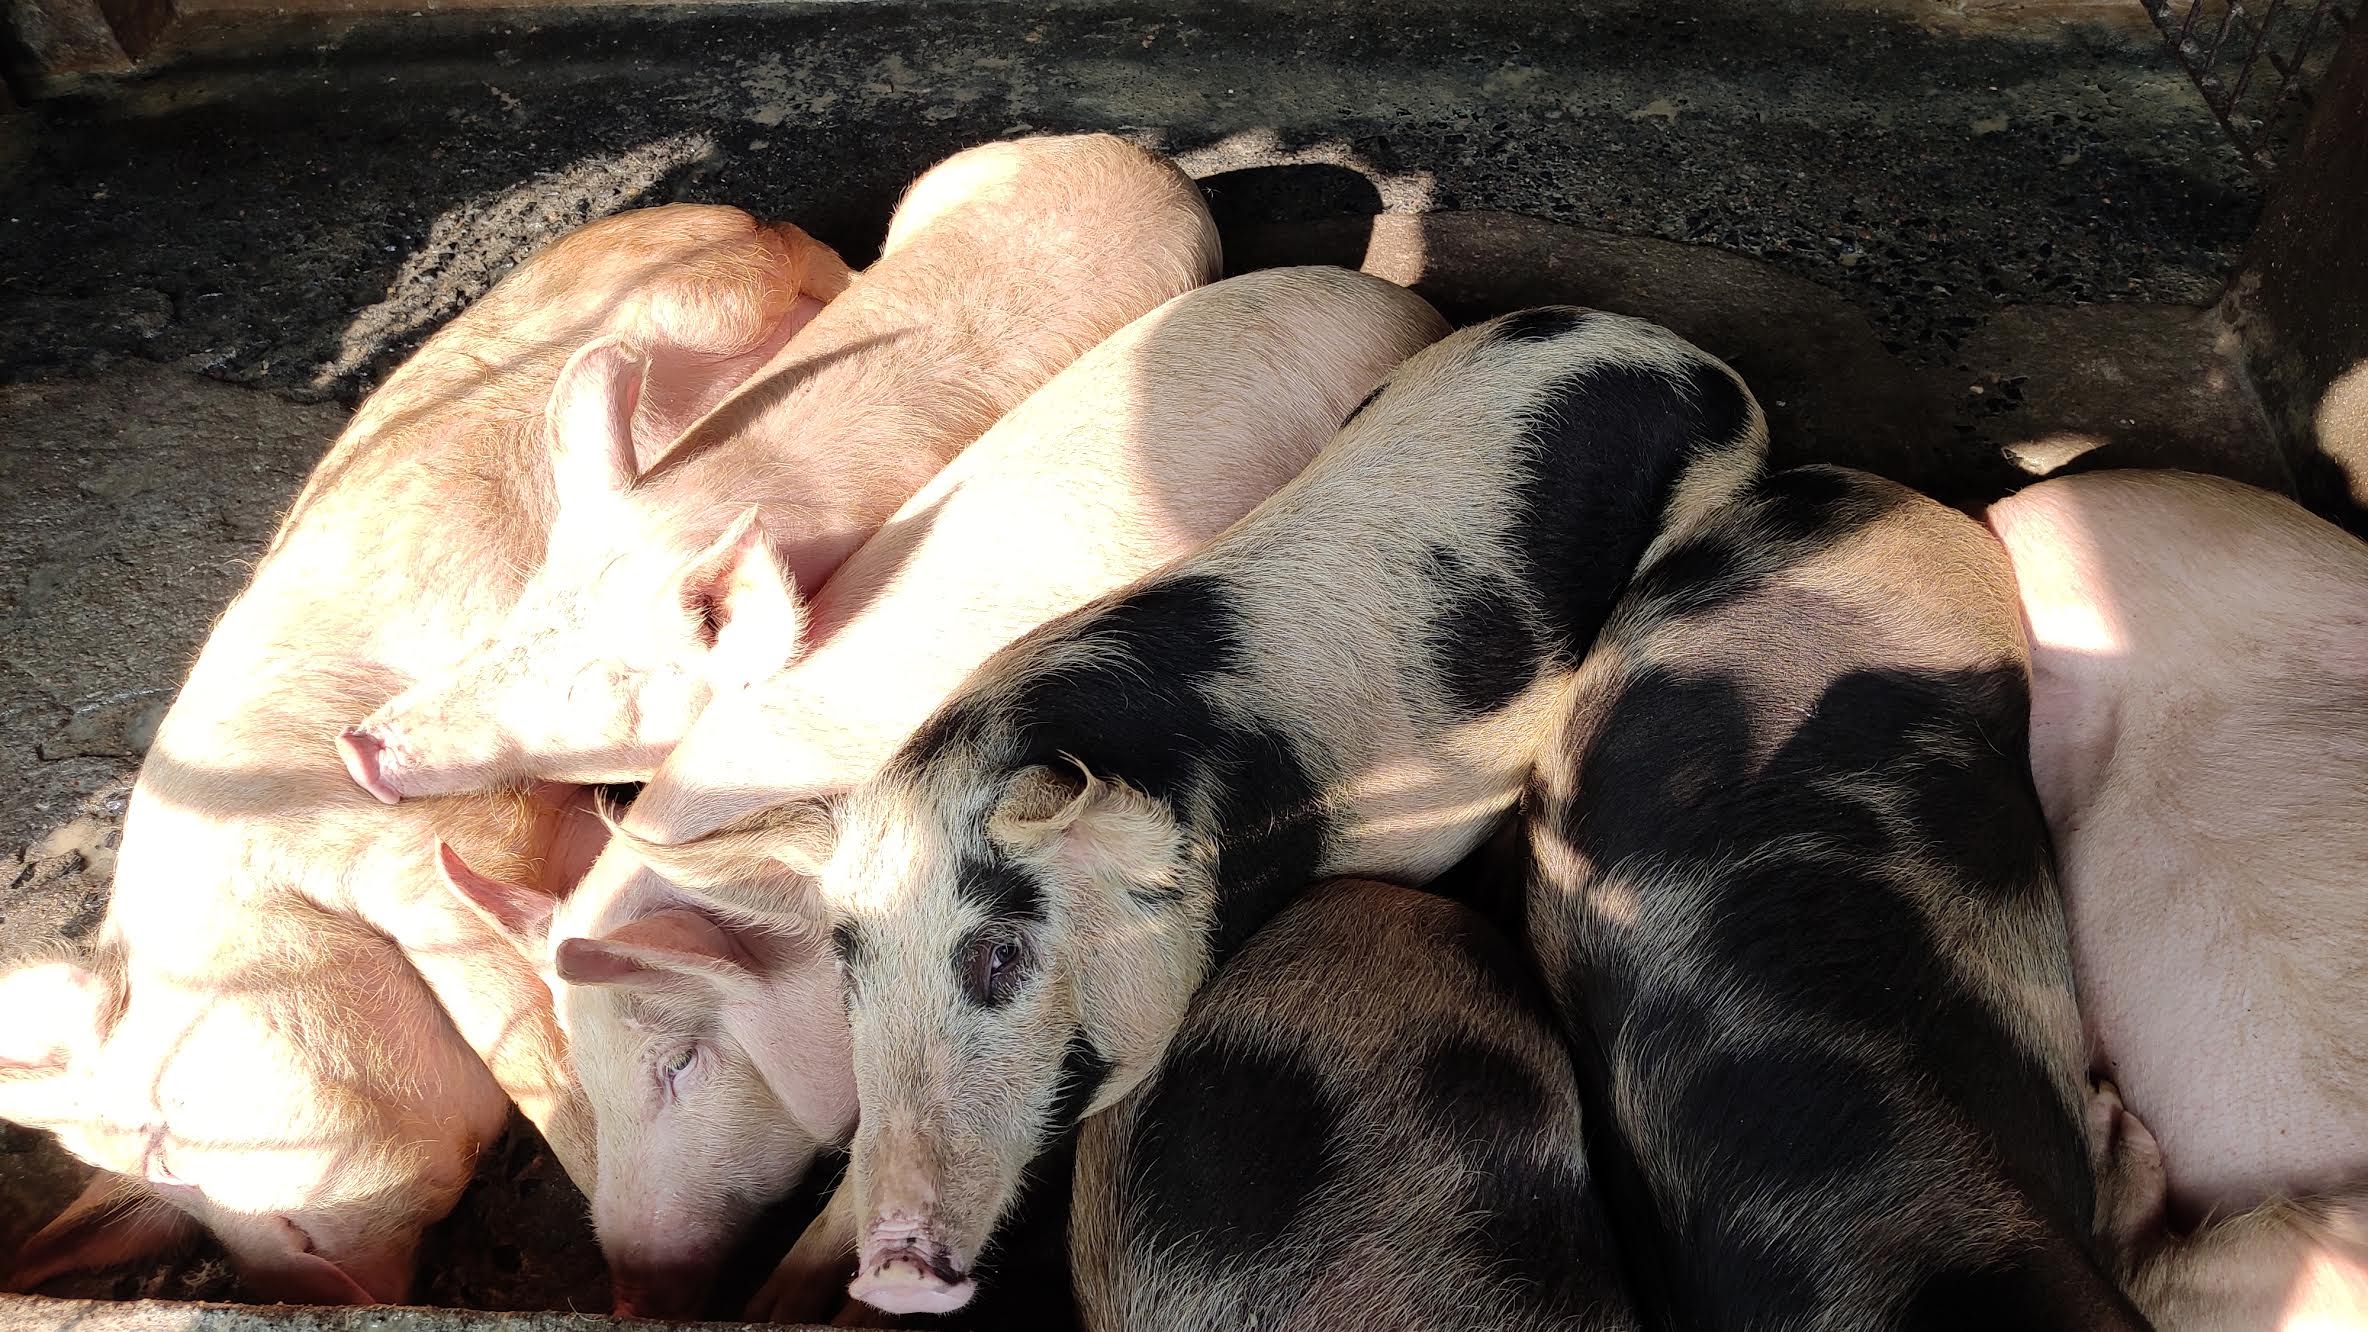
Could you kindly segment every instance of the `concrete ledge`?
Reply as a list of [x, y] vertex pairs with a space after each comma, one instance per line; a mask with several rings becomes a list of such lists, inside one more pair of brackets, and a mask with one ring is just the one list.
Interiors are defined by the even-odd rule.
[[665, 1327], [739, 1328], [746, 1324], [681, 1324], [556, 1312], [497, 1313], [401, 1306], [338, 1308], [280, 1305], [266, 1306], [144, 1300], [121, 1303], [0, 1294], [0, 1332], [204, 1332], [588, 1332]]

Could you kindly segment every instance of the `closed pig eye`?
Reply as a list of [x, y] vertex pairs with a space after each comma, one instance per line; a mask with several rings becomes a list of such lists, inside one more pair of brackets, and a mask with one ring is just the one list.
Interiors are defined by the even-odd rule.
[[671, 1096], [679, 1091], [683, 1082], [692, 1070], [698, 1053], [698, 1045], [694, 1043], [683, 1047], [667, 1058], [662, 1065], [661, 1078], [665, 1091]]
[[964, 947], [958, 960], [959, 972], [965, 995], [974, 1002], [990, 1006], [1001, 1005], [1014, 996], [1024, 983], [1032, 956], [1024, 940], [1013, 934], [995, 930], [974, 935]]

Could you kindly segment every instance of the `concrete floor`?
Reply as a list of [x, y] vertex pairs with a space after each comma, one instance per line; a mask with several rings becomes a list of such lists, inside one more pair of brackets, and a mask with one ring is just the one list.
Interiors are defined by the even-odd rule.
[[[0, 963], [90, 932], [103, 908], [124, 791], [156, 717], [290, 495], [357, 399], [425, 335], [541, 241], [616, 208], [675, 200], [728, 202], [797, 221], [861, 262], [903, 181], [959, 146], [1029, 130], [1117, 129], [1175, 153], [1206, 183], [1236, 269], [1309, 260], [1360, 265], [1417, 287], [1455, 317], [1567, 299], [1657, 317], [1735, 363], [1767, 405], [1783, 458], [1852, 461], [1972, 504], [2064, 463], [2191, 465], [2282, 488], [2290, 484], [2212, 306], [2259, 209], [2259, 194], [2133, 1], [1766, 0], [1331, 4], [1229, 0], [1188, 6], [856, 3], [304, 19], [213, 14], [177, 30], [150, 69], [0, 118]], [[605, 1291], [578, 1200], [529, 1135], [501, 1149], [423, 1263], [422, 1300], [481, 1309], [604, 1309]], [[60, 1205], [79, 1173], [36, 1135], [0, 1131], [0, 1254]], [[236, 1286], [203, 1251], [171, 1267], [59, 1284], [59, 1294], [229, 1298]]]

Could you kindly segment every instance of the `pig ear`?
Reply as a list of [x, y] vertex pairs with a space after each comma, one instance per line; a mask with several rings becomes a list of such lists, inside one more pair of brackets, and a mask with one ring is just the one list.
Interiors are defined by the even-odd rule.
[[103, 1269], [147, 1259], [178, 1247], [193, 1237], [197, 1223], [164, 1201], [143, 1182], [103, 1170], [96, 1173], [81, 1196], [22, 1245], [4, 1284], [8, 1290], [27, 1293], [55, 1278], [70, 1273]]
[[73, 1114], [76, 1077], [96, 1060], [112, 994], [104, 978], [69, 962], [44, 962], [23, 966], [0, 977], [0, 1012], [9, 1016], [0, 1026], [0, 1118], [35, 1127], [62, 1123]]
[[819, 876], [836, 843], [837, 829], [833, 805], [820, 799], [798, 799], [760, 809], [688, 841], [672, 844], [649, 842], [612, 823], [612, 834], [670, 882], [727, 908], [763, 918], [811, 915], [811, 880]]
[[479, 873], [467, 864], [448, 843], [436, 841], [438, 867], [448, 887], [494, 922], [504, 933], [523, 945], [534, 945], [546, 936], [558, 898], [528, 886], [515, 884]]
[[637, 480], [638, 470], [631, 423], [648, 371], [648, 360], [617, 335], [596, 339], [578, 350], [558, 373], [546, 411], [554, 480], [562, 507], [625, 491]]
[[723, 980], [757, 969], [753, 955], [719, 925], [694, 911], [674, 907], [631, 921], [602, 937], [574, 937], [561, 941], [556, 954], [558, 973], [568, 983], [587, 985], [663, 983], [680, 979]]
[[684, 578], [684, 601], [698, 619], [712, 649], [708, 667], [709, 681], [719, 689], [739, 688], [764, 680], [787, 665], [796, 652], [805, 622], [792, 577], [781, 563], [753, 505], [744, 510], [714, 543], [691, 562]]
[[1178, 829], [1169, 807], [1124, 784], [1096, 776], [1082, 764], [1066, 758], [1057, 763], [1028, 766], [1013, 775], [988, 819], [988, 833], [994, 841], [1020, 855], [1058, 862], [1092, 877], [1119, 879], [1139, 887], [1165, 883], [1171, 876]]

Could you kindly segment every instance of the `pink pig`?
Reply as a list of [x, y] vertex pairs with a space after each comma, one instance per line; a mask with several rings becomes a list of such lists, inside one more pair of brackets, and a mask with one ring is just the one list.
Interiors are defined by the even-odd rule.
[[1216, 230], [1192, 182], [1165, 161], [1110, 135], [1085, 135], [996, 143], [957, 154], [918, 179], [896, 210], [881, 257], [790, 346], [653, 460], [639, 453], [627, 429], [650, 355], [628, 339], [594, 342], [569, 364], [552, 396], [558, 511], [539, 565], [510, 615], [490, 638], [344, 732], [339, 743], [353, 779], [382, 800], [476, 790], [523, 778], [604, 783], [647, 779], [707, 702], [773, 675], [800, 646], [799, 588], [815, 588], [944, 463], [1055, 372], [1136, 316], [1216, 275]]
[[536, 255], [424, 345], [362, 408], [298, 497], [246, 590], [222, 616], [158, 734], [132, 793], [108, 915], [92, 960], [33, 964], [0, 979], [0, 1116], [48, 1130], [100, 1172], [88, 1192], [20, 1254], [12, 1284], [143, 1256], [202, 1224], [226, 1245], [249, 1286], [265, 1298], [394, 1302], [406, 1294], [419, 1231], [449, 1210], [513, 1097], [578, 1181], [593, 1178], [591, 1127], [544, 984], [495, 927], [443, 884], [437, 848], [556, 891], [598, 827], [566, 790], [506, 791], [387, 809], [351, 786], [327, 742], [339, 726], [438, 664], [436, 644], [491, 630], [512, 607], [555, 509], [543, 414], [562, 363], [589, 339], [618, 333], [670, 349], [632, 426], [636, 443], [668, 440], [765, 361], [848, 279], [837, 257], [792, 228], [762, 226], [734, 208], [676, 206], [633, 212], [580, 229]]
[[1990, 508], [1988, 521], [2012, 554], [2033, 654], [2031, 764], [2060, 863], [2082, 1007], [2101, 1067], [2131, 1111], [2124, 1148], [2151, 1160], [2156, 1190], [2136, 1232], [2131, 1294], [2164, 1332], [2368, 1325], [2368, 784], [2368, 546], [2288, 500], [2234, 482], [2177, 473], [2109, 472], [2044, 481]]
[[[790, 796], [836, 795], [864, 778], [983, 660], [1027, 631], [1195, 550], [1296, 475], [1354, 406], [1403, 358], [1445, 334], [1447, 326], [1419, 298], [1382, 280], [1334, 268], [1255, 272], [1178, 297], [1121, 330], [1030, 397], [922, 490], [822, 588], [811, 614], [827, 632], [818, 648], [759, 687], [712, 704], [627, 815], [626, 826], [654, 840], [686, 836]], [[774, 877], [715, 884], [695, 859], [677, 865], [695, 887], [676, 887], [623, 843], [612, 843], [549, 930], [561, 1007], [599, 1130], [601, 1177], [595, 1208], [609, 1252], [668, 1252], [667, 1301], [635, 1312], [692, 1310], [716, 1260], [763, 1198], [737, 1191], [760, 1179], [775, 1196], [796, 1184], [797, 1172], [761, 1173], [744, 1165], [763, 1143], [809, 1143], [794, 1164], [852, 1132], [854, 1083], [834, 949], [806, 912], [801, 882], [784, 866]], [[834, 1308], [852, 1265], [853, 1228], [836, 1211], [760, 1296], [750, 1316], [792, 1322]], [[686, 1159], [686, 1136], [707, 1155]]]

